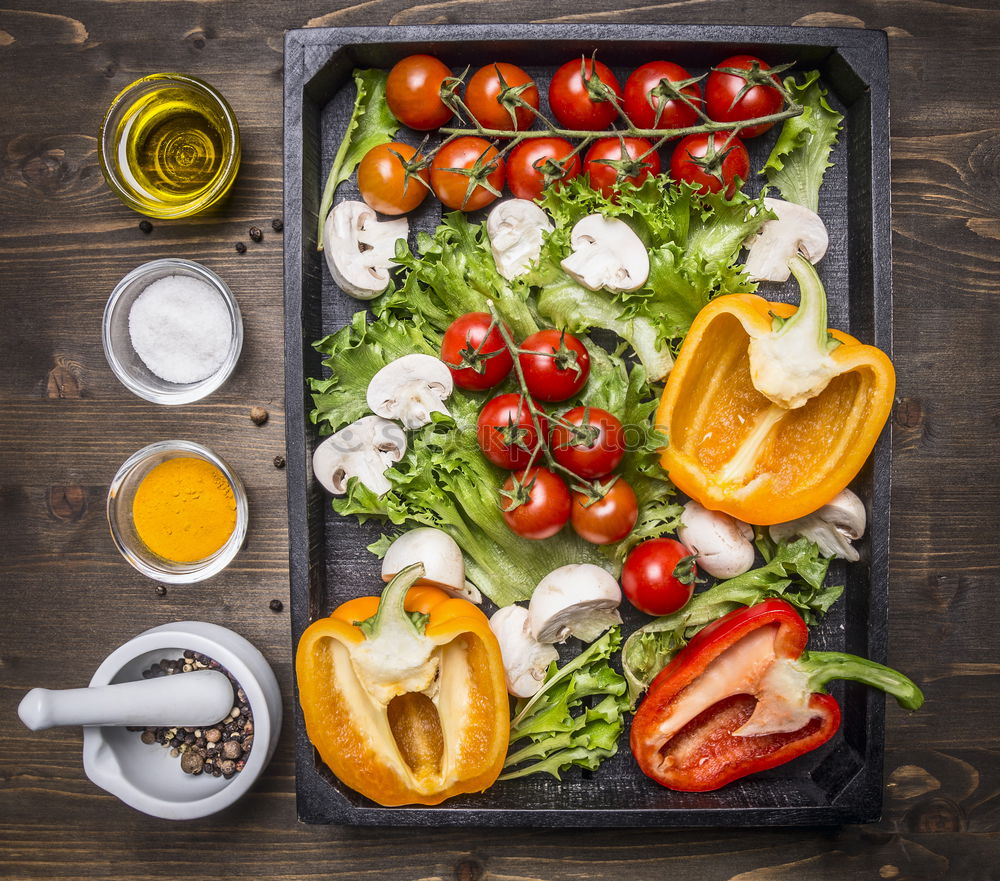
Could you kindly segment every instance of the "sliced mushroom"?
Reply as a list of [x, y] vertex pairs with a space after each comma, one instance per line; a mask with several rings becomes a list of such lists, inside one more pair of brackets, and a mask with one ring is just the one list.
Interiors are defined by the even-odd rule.
[[580, 284], [592, 291], [603, 289], [615, 292], [635, 291], [647, 282], [649, 272], [649, 256], [641, 240], [625, 222], [615, 218], [607, 218], [594, 213], [578, 221], [571, 232], [572, 254], [561, 261], [562, 268]]
[[528, 625], [532, 636], [541, 643], [564, 642], [570, 635], [589, 643], [610, 627], [622, 621], [617, 609], [621, 601], [621, 591], [615, 578], [601, 567], [591, 564], [570, 564], [553, 570], [541, 580], [533, 592], [528, 609]]
[[804, 537], [816, 543], [823, 555], [827, 557], [838, 557], [854, 562], [859, 561], [859, 553], [850, 542], [862, 537], [866, 527], [866, 509], [858, 496], [848, 489], [844, 489], [833, 500], [816, 511], [799, 519], [769, 526], [769, 534], [773, 540], [778, 541], [794, 537]]
[[500, 645], [508, 693], [516, 697], [528, 698], [536, 694], [542, 685], [549, 665], [558, 659], [558, 653], [552, 645], [537, 641], [530, 632], [528, 626], [528, 610], [520, 606], [512, 605], [499, 609], [490, 619], [489, 624]]
[[534, 203], [523, 199], [513, 199], [501, 202], [490, 212], [486, 224], [492, 252], [498, 272], [506, 279], [511, 280], [526, 272], [538, 259], [545, 233], [554, 229], [546, 213]]
[[391, 483], [385, 476], [385, 471], [402, 458], [408, 448], [405, 432], [395, 423], [379, 416], [366, 416], [343, 428], [322, 442], [316, 449], [313, 456], [313, 470], [317, 480], [329, 492], [335, 495], [346, 494], [348, 480], [355, 476], [370, 490], [380, 496], [391, 488]]
[[754, 565], [753, 527], [722, 512], [708, 510], [695, 500], [691, 500], [685, 504], [681, 520], [682, 524], [677, 531], [678, 538], [692, 554], [697, 554], [696, 564], [700, 569], [717, 578], [728, 579], [749, 571]]
[[767, 220], [754, 235], [748, 238], [744, 244], [749, 248], [746, 263], [746, 271], [752, 281], [767, 281], [784, 282], [790, 277], [788, 259], [800, 253], [813, 264], [818, 263], [826, 253], [829, 241], [825, 224], [817, 214], [805, 207], [795, 203], [767, 197], [763, 200], [765, 207], [777, 214], [777, 220]]
[[478, 604], [482, 602], [482, 596], [476, 587], [466, 580], [464, 561], [461, 549], [452, 537], [442, 530], [430, 527], [419, 527], [400, 535], [388, 548], [382, 562], [382, 579], [388, 583], [399, 571], [416, 562], [423, 563], [425, 572], [419, 581], [439, 588], [454, 596], [464, 598]]
[[443, 402], [453, 392], [453, 381], [451, 373], [445, 364], [436, 357], [423, 354], [411, 354], [396, 359], [377, 372], [368, 385], [366, 398], [369, 408], [379, 416], [400, 421], [408, 429], [415, 429], [429, 423], [433, 412], [449, 413]]
[[378, 221], [375, 211], [360, 201], [346, 201], [337, 205], [328, 215], [324, 225], [324, 251], [329, 269], [337, 285], [346, 293], [358, 299], [372, 299], [384, 291], [390, 282], [389, 270], [393, 263], [396, 241], [408, 236], [408, 221], [404, 218], [382, 222]]

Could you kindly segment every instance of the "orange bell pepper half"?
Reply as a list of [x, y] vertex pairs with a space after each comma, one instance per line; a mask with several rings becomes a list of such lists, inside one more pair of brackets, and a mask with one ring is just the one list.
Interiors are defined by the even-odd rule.
[[813, 266], [798, 255], [789, 262], [802, 291], [799, 308], [747, 294], [726, 295], [712, 301], [695, 318], [668, 380], [657, 414], [657, 427], [670, 439], [660, 459], [676, 486], [707, 508], [722, 511], [751, 524], [766, 525], [789, 521], [817, 510], [845, 488], [865, 463], [892, 409], [896, 373], [884, 352], [826, 326], [826, 294]]
[[439, 588], [412, 585], [423, 575], [423, 564], [414, 564], [393, 577], [381, 596], [352, 599], [308, 627], [299, 642], [296, 657], [298, 689], [308, 735], [324, 762], [343, 783], [381, 805], [436, 804], [458, 794], [484, 791], [495, 781], [502, 768], [509, 740], [509, 707], [500, 648], [483, 612], [468, 600], [453, 598]]

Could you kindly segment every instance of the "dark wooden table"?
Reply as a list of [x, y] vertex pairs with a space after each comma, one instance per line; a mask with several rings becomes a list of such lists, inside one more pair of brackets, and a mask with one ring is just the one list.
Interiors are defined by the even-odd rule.
[[[998, 578], [1000, 411], [1000, 147], [995, 74], [1000, 61], [1000, 7], [995, 0], [960, 6], [922, 0], [841, 2], [835, 12], [811, 3], [684, 0], [620, 8], [613, 0], [588, 4], [451, 0], [409, 6], [404, 0], [370, 0], [341, 8], [318, 2], [14, 1], [17, 9], [0, 11], [0, 81], [4, 98], [0, 131], [0, 289], [2, 297], [0, 392], [0, 877], [11, 879], [153, 878], [538, 879], [601, 878], [769, 881], [835, 879], [1000, 879], [1000, 691]], [[91, 784], [82, 773], [79, 730], [28, 733], [15, 718], [16, 703], [28, 688], [83, 686], [107, 652], [148, 626], [188, 618], [216, 621], [247, 635], [269, 657], [283, 686], [289, 719], [292, 675], [288, 614], [269, 611], [269, 600], [288, 600], [285, 477], [272, 461], [284, 448], [281, 236], [269, 224], [280, 215], [282, 30], [300, 26], [543, 20], [828, 25], [885, 28], [890, 35], [896, 364], [899, 374], [893, 479], [890, 660], [922, 684], [928, 703], [918, 715], [888, 707], [885, 812], [881, 824], [840, 829], [557, 832], [530, 830], [364, 830], [299, 826], [295, 818], [291, 732], [287, 723], [273, 763], [250, 796], [220, 816], [173, 824], [137, 814]], [[97, 166], [95, 137], [102, 112], [119, 89], [140, 75], [172, 69], [205, 77], [230, 98], [241, 123], [245, 153], [234, 196], [217, 217], [157, 224], [148, 235], [108, 191]], [[111, 544], [103, 512], [107, 486], [120, 461], [145, 444], [171, 436], [206, 442], [237, 467], [249, 490], [252, 526], [247, 548], [224, 574], [202, 585], [170, 588], [164, 597], [122, 561]], [[247, 330], [243, 358], [231, 382], [207, 401], [174, 410], [132, 398], [107, 368], [100, 344], [101, 309], [116, 280], [141, 261], [184, 256], [218, 270], [239, 297]], [[259, 428], [248, 419], [252, 404], [268, 408], [270, 420]], [[259, 245], [247, 237], [251, 224], [266, 230]]]

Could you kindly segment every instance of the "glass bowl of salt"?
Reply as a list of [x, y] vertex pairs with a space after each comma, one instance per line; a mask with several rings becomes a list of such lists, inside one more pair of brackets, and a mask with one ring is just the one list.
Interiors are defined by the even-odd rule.
[[193, 261], [168, 258], [151, 261], [131, 270], [116, 286], [106, 305], [103, 322], [103, 345], [108, 363], [119, 380], [133, 393], [151, 402], [168, 405], [179, 405], [203, 399], [223, 385], [234, 370], [242, 348], [243, 330], [239, 306], [227, 285], [212, 271]]

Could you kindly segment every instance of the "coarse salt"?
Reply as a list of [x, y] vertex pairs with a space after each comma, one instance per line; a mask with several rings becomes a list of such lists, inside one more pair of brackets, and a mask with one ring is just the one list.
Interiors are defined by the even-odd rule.
[[215, 374], [223, 363], [232, 343], [233, 329], [229, 311], [221, 295], [207, 283], [196, 278], [182, 275], [172, 275], [158, 279], [147, 286], [134, 301], [129, 313], [129, 333], [133, 348], [148, 369], [163, 380], [178, 384], [199, 382]]

